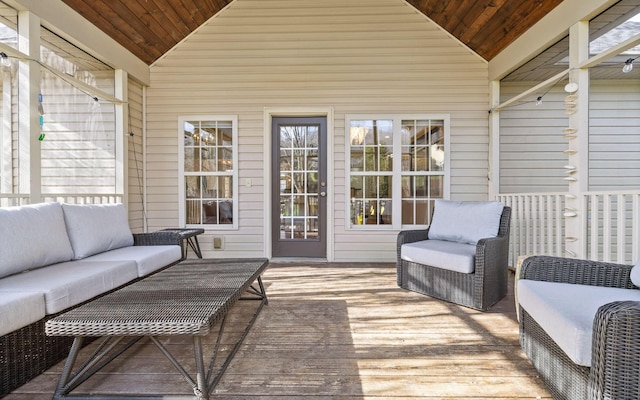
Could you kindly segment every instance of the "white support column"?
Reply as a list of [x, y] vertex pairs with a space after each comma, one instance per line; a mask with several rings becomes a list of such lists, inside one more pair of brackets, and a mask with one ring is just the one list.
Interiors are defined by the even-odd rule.
[[2, 125], [0, 133], [0, 193], [14, 193], [13, 175], [14, 151], [13, 147], [12, 118], [12, 79], [11, 72], [2, 70], [2, 100], [1, 104], [2, 110]]
[[128, 75], [126, 71], [119, 69], [115, 71], [115, 97], [123, 103], [115, 103], [115, 138], [116, 160], [116, 193], [121, 193], [124, 195], [123, 202], [128, 209], [128, 188], [127, 184], [128, 170], [128, 133], [130, 129], [128, 125], [128, 105], [126, 104], [128, 100]]
[[[570, 28], [569, 62], [570, 66], [570, 83], [577, 84], [577, 90], [573, 94], [576, 98], [575, 112], [569, 114], [568, 119], [569, 123], [568, 127], [574, 128], [576, 137], [568, 140], [568, 166], [575, 167], [575, 172], [565, 171], [569, 180], [565, 214], [565, 249], [568, 256], [579, 258], [586, 258], [586, 231], [581, 221], [585, 220], [587, 211], [580, 197], [580, 193], [588, 191], [589, 165], [588, 161], [589, 127], [589, 69], [578, 67], [589, 58], [589, 21], [580, 21]], [[568, 111], [572, 107], [567, 107]]]
[[[489, 116], [489, 166], [488, 177], [489, 181], [488, 186], [489, 186], [488, 190], [489, 200], [494, 200], [496, 195], [500, 194], [500, 117], [499, 110], [494, 109]], [[492, 109], [500, 104], [500, 81], [489, 81], [489, 86], [490, 104]]]
[[[38, 105], [38, 99], [41, 77], [41, 67], [36, 61], [20, 60], [18, 70], [19, 127], [19, 173], [20, 177], [19, 186], [20, 193], [30, 193], [30, 203], [37, 203], [42, 201], [41, 162], [41, 143], [39, 139], [40, 131]], [[40, 59], [40, 18], [27, 11], [20, 11], [18, 15], [18, 49], [32, 58]]]

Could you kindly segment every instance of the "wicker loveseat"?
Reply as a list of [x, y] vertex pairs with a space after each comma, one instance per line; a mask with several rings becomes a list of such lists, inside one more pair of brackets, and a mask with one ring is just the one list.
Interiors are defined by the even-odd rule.
[[636, 285], [640, 284], [640, 263], [636, 266], [545, 256], [536, 256], [525, 259], [518, 274], [517, 293], [520, 316], [520, 341], [523, 349], [556, 399], [640, 399], [640, 291]]
[[442, 200], [437, 200], [434, 207], [431, 225], [428, 229], [401, 231], [397, 238], [397, 285], [403, 288], [475, 309], [486, 310], [505, 296], [507, 292], [509, 229], [511, 209], [498, 202], [457, 202]]
[[52, 317], [108, 292], [176, 263], [182, 258], [182, 241], [176, 232], [156, 232], [148, 234], [132, 234], [128, 226], [127, 215], [123, 205], [74, 205], [54, 203], [44, 203], [28, 206], [0, 208], [0, 397], [28, 381], [68, 355], [73, 338], [45, 336], [44, 323]]

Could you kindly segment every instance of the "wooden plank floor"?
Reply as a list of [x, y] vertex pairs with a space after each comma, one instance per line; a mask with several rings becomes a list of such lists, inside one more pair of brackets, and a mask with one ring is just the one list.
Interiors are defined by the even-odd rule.
[[[396, 284], [395, 265], [389, 264], [273, 263], [262, 277], [270, 299], [213, 394], [214, 399], [292, 399], [299, 398], [324, 399], [551, 399], [550, 395], [519, 346], [517, 325], [511, 285], [509, 295], [488, 312], [483, 313], [400, 289]], [[127, 355], [78, 388], [79, 392], [135, 393], [192, 394], [191, 389], [153, 345], [148, 342], [136, 345]], [[51, 399], [62, 365], [59, 364], [4, 398], [8, 400]], [[240, 302], [230, 313], [223, 341], [227, 351], [252, 313], [256, 302]], [[162, 340], [171, 352], [192, 368], [190, 342], [176, 337]], [[208, 345], [214, 343], [216, 334], [206, 337]]]

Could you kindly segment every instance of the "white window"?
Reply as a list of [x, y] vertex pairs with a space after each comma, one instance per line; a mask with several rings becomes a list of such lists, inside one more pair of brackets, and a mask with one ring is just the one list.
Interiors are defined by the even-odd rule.
[[238, 193], [237, 165], [238, 161], [237, 142], [237, 116], [193, 116], [179, 118], [180, 138], [180, 226], [195, 227], [203, 227], [207, 229], [237, 229], [238, 211], [237, 203]]
[[347, 116], [345, 125], [347, 129], [347, 159], [346, 166], [349, 179], [349, 190], [347, 222], [348, 226], [355, 229], [377, 228], [401, 229], [406, 226], [424, 226], [429, 225], [434, 199], [449, 198], [449, 115], [389, 116], [370, 116]]

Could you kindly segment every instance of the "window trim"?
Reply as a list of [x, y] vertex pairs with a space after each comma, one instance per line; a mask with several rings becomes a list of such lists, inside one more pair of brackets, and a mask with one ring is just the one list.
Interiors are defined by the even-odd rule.
[[[178, 209], [179, 217], [178, 219], [179, 227], [194, 228], [201, 228], [207, 230], [217, 231], [222, 230], [239, 230], [239, 225], [238, 221], [239, 217], [239, 187], [238, 166], [239, 162], [238, 143], [238, 115], [227, 115], [205, 114], [203, 115], [182, 115], [178, 117], [178, 169], [179, 173], [178, 180], [178, 185], [179, 205]], [[186, 224], [186, 215], [185, 179], [184, 160], [185, 153], [184, 140], [184, 123], [192, 120], [203, 121], [230, 121], [232, 124], [232, 150], [233, 154], [232, 169], [232, 188], [233, 192], [232, 203], [233, 214], [232, 224]]]
[[[429, 225], [402, 224], [402, 189], [401, 182], [402, 178], [401, 157], [394, 157], [392, 169], [392, 224], [385, 225], [375, 224], [352, 225], [350, 216], [351, 200], [349, 193], [351, 177], [351, 157], [350, 126], [352, 120], [391, 120], [393, 124], [393, 154], [402, 154], [402, 145], [401, 128], [403, 120], [443, 120], [444, 130], [445, 163], [443, 173], [443, 199], [449, 199], [451, 178], [450, 167], [451, 161], [450, 114], [373, 114], [345, 114], [345, 164], [344, 168], [345, 174], [345, 229], [356, 231], [366, 230], [371, 231], [380, 231], [399, 230], [407, 228], [425, 228]], [[435, 175], [430, 172], [424, 175]]]

